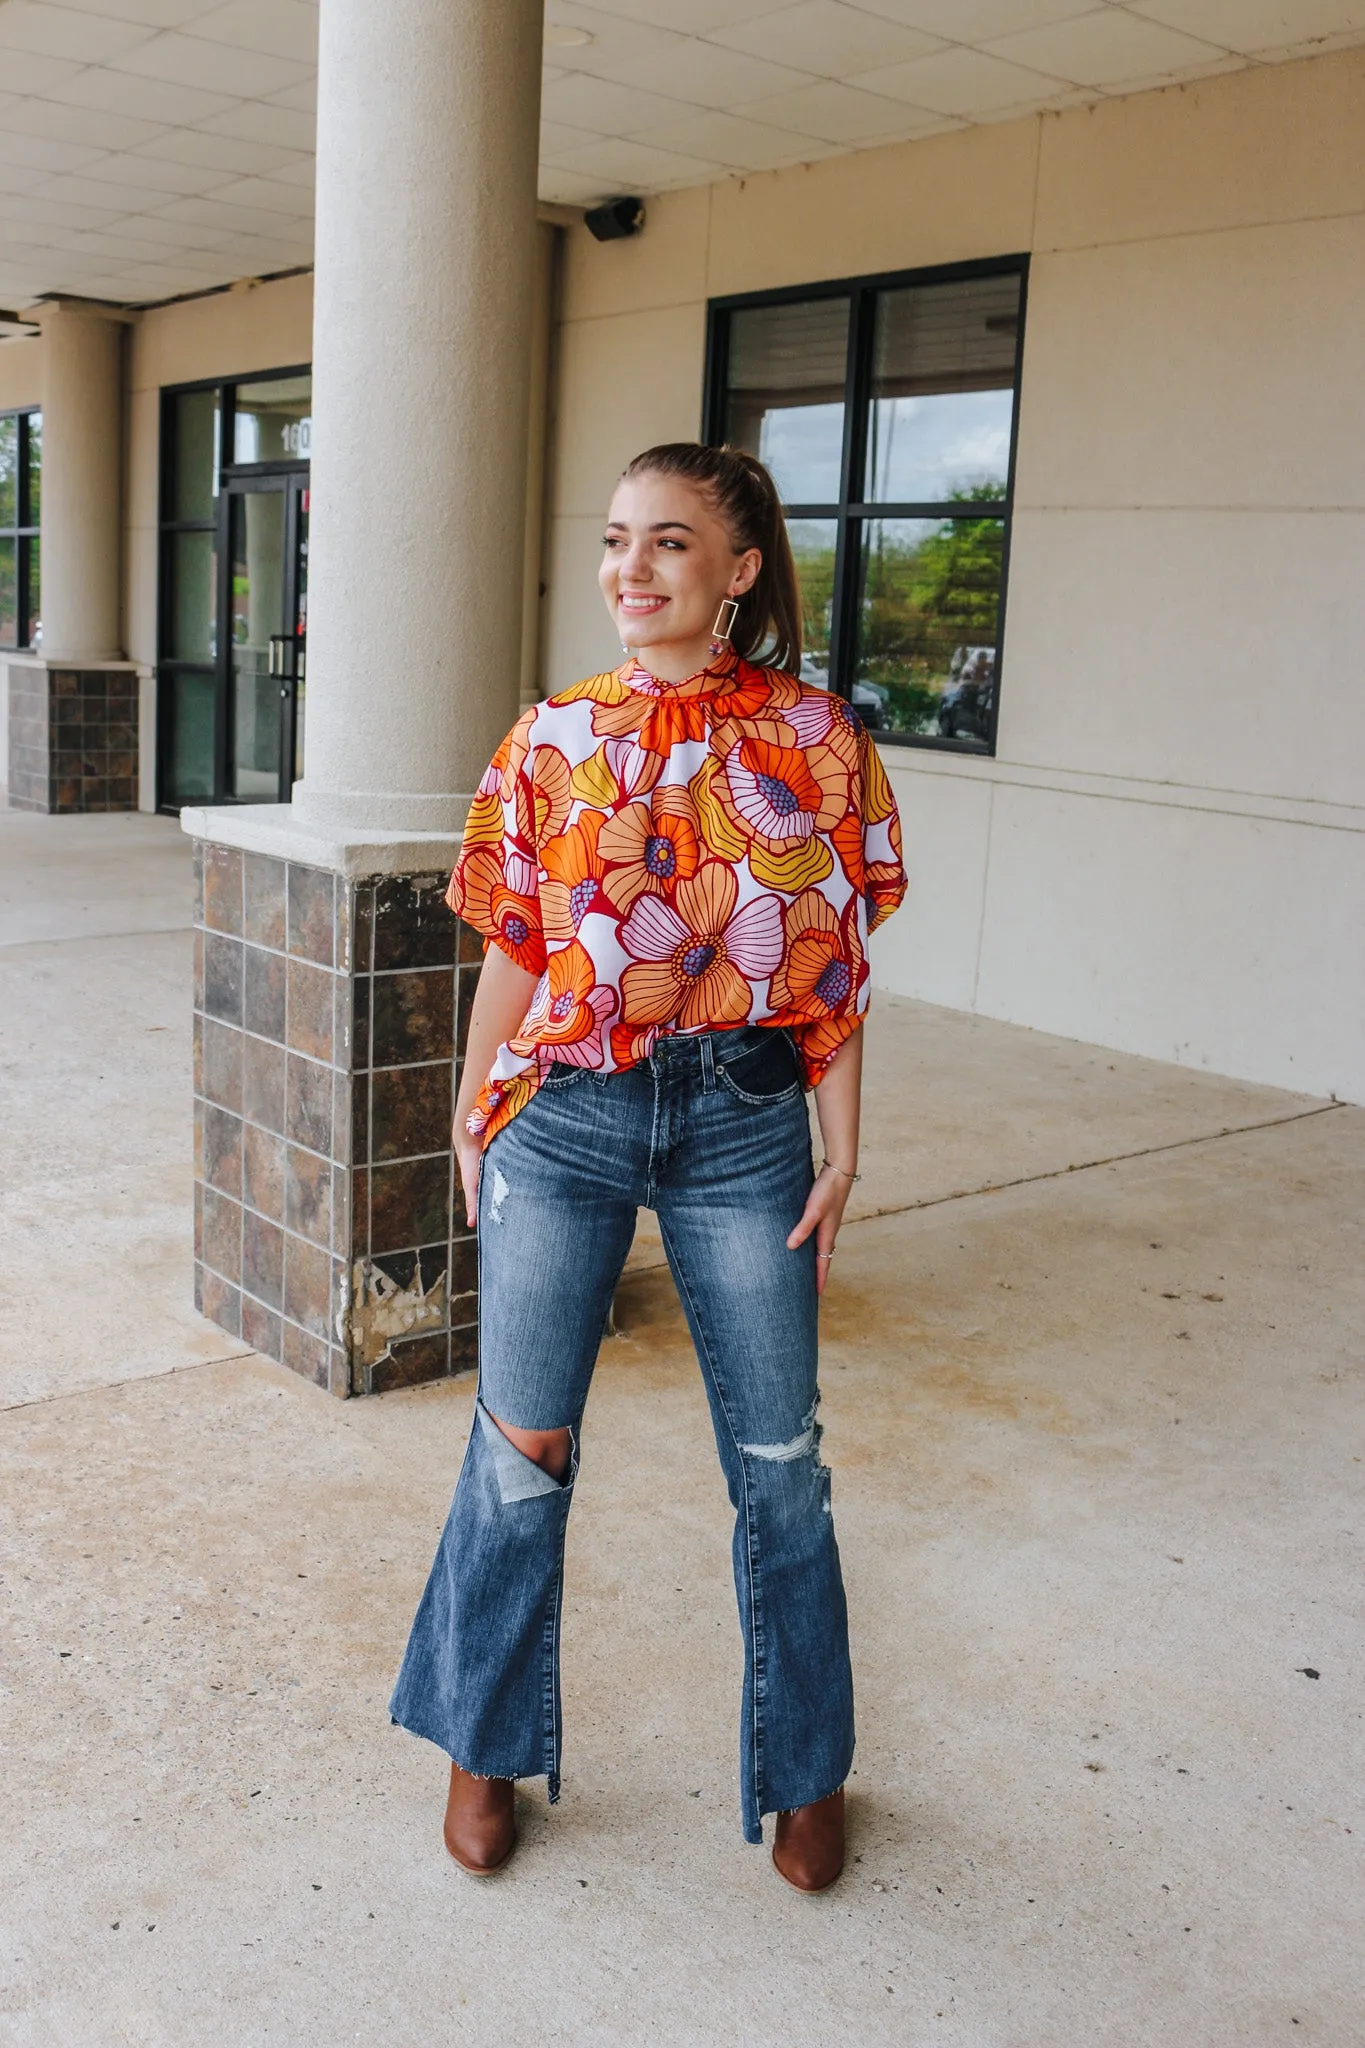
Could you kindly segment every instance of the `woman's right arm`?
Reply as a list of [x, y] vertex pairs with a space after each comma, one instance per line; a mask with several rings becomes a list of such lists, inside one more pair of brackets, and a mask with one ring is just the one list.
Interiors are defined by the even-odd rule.
[[494, 943], [486, 953], [472, 1004], [461, 1078], [453, 1117], [452, 1139], [465, 1195], [467, 1225], [474, 1227], [478, 1166], [483, 1140], [468, 1132], [465, 1122], [492, 1067], [499, 1045], [514, 1034], [524, 1018], [538, 977], [519, 966]]

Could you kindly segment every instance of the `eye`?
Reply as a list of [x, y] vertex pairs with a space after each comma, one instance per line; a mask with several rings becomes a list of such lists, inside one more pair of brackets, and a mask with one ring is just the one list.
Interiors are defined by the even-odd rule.
[[675, 549], [679, 551], [686, 551], [686, 544], [679, 539], [665, 536], [661, 538], [659, 543], [660, 547]]

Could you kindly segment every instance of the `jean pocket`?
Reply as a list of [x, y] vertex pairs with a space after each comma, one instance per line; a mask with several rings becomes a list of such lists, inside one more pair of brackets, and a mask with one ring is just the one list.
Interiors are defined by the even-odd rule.
[[779, 1027], [765, 1029], [759, 1043], [716, 1067], [721, 1084], [739, 1100], [749, 1104], [770, 1104], [789, 1100], [801, 1092], [802, 1077], [795, 1049], [787, 1032]]
[[587, 1068], [565, 1062], [554, 1061], [548, 1067], [542, 1077], [540, 1085], [541, 1089], [554, 1092], [566, 1089], [583, 1079], [588, 1072]]

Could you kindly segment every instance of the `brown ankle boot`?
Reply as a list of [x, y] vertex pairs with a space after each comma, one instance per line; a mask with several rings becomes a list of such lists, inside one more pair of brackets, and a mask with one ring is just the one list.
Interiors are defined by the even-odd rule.
[[833, 1884], [842, 1870], [845, 1852], [844, 1793], [842, 1788], [825, 1798], [778, 1815], [772, 1857], [779, 1874], [796, 1889], [809, 1893], [821, 1892]]
[[516, 1843], [513, 1779], [479, 1778], [452, 1762], [449, 1794], [444, 1823], [444, 1843], [451, 1857], [472, 1875], [487, 1875], [499, 1869], [509, 1860]]

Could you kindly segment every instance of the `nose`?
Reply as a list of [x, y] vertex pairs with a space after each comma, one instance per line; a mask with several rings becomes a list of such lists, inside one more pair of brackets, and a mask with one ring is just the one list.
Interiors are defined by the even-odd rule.
[[619, 581], [633, 583], [648, 582], [653, 574], [646, 542], [638, 541], [630, 544], [618, 572]]

